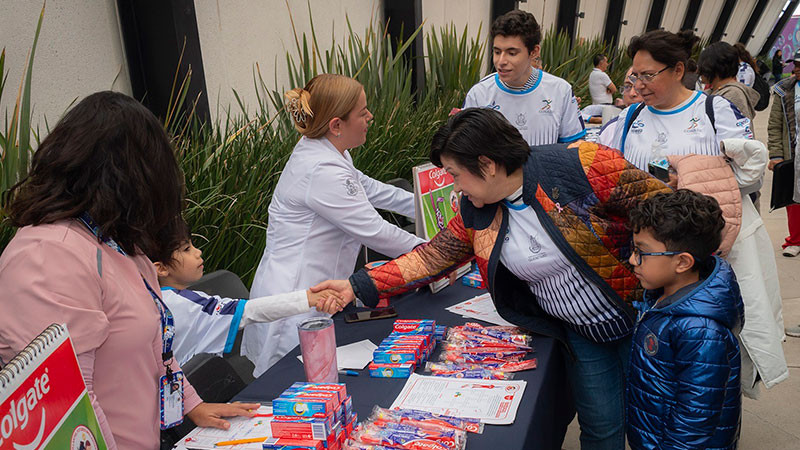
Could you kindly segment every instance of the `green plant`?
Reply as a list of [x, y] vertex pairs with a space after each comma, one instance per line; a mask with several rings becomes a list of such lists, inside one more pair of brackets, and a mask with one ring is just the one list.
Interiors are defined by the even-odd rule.
[[[3, 198], [2, 204], [5, 205], [5, 193], [12, 186], [24, 178], [27, 174], [33, 149], [32, 136], [36, 138], [37, 146], [39, 133], [31, 127], [31, 119], [33, 115], [33, 109], [31, 103], [31, 88], [34, 57], [44, 15], [45, 5], [43, 5], [38, 21], [32, 46], [29, 52], [25, 74], [22, 78], [10, 122], [7, 115], [3, 127], [0, 131], [0, 192]], [[13, 236], [15, 229], [6, 224], [4, 208], [0, 208], [0, 249], [3, 249]], [[6, 86], [8, 74], [5, 70], [5, 47], [0, 52], [0, 100]]]

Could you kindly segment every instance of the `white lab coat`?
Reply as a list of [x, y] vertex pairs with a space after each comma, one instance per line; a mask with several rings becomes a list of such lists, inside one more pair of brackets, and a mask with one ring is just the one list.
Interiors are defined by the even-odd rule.
[[[412, 193], [374, 180], [355, 168], [349, 152], [340, 153], [326, 138], [314, 139], [303, 137], [295, 147], [281, 175], [270, 204], [266, 246], [251, 289], [251, 297], [259, 297], [304, 289], [329, 279], [345, 279], [352, 274], [359, 249], [363, 245], [394, 258], [411, 250], [423, 240], [383, 220], [375, 208], [390, 210], [414, 218], [414, 197]], [[268, 323], [247, 325], [244, 334], [242, 351], [255, 365], [254, 376], [258, 376], [298, 345], [297, 324], [308, 317], [324, 314], [313, 311]]]

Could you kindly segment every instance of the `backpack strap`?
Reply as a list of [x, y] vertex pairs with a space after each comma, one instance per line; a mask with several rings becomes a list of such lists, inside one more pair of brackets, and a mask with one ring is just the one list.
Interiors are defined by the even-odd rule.
[[619, 151], [624, 154], [625, 143], [626, 141], [627, 135], [633, 122], [638, 116], [645, 106], [645, 103], [638, 103], [629, 108], [625, 120]]
[[708, 94], [705, 103], [705, 112], [709, 119], [716, 136], [717, 131], [715, 123], [714, 98], [717, 96]]

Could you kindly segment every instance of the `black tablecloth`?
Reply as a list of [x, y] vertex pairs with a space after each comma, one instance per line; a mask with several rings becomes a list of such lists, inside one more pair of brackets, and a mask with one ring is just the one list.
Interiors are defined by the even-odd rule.
[[[528, 381], [515, 421], [512, 425], [487, 425], [483, 434], [468, 434], [468, 449], [560, 449], [567, 427], [575, 414], [567, 382], [561, 347], [551, 338], [534, 335], [535, 356], [538, 360], [538, 369], [515, 373], [515, 379]], [[415, 293], [392, 299], [392, 306], [398, 311], [398, 318], [415, 319], [434, 319], [437, 323], [450, 326], [463, 324], [465, 320], [461, 316], [448, 312], [444, 308], [484, 292], [458, 284], [433, 295], [427, 288]], [[352, 395], [354, 408], [358, 414], [360, 421], [366, 419], [375, 405], [389, 407], [402, 389], [407, 379], [383, 378], [371, 378], [365, 368], [358, 377], [340, 376], [340, 382], [346, 382], [348, 393]], [[282, 359], [237, 395], [234, 400], [267, 402], [277, 397], [295, 381], [303, 381], [305, 377], [302, 365], [297, 358], [299, 347]], [[338, 346], [368, 339], [377, 344], [390, 333], [394, 319], [384, 319], [348, 324], [344, 322], [342, 313], [334, 316]]]

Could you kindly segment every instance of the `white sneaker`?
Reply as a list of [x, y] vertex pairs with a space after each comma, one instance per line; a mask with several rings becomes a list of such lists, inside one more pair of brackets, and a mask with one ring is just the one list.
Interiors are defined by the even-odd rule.
[[798, 256], [799, 253], [800, 255], [800, 246], [789, 246], [785, 248], [784, 247], [782, 254], [787, 257], [794, 257]]

